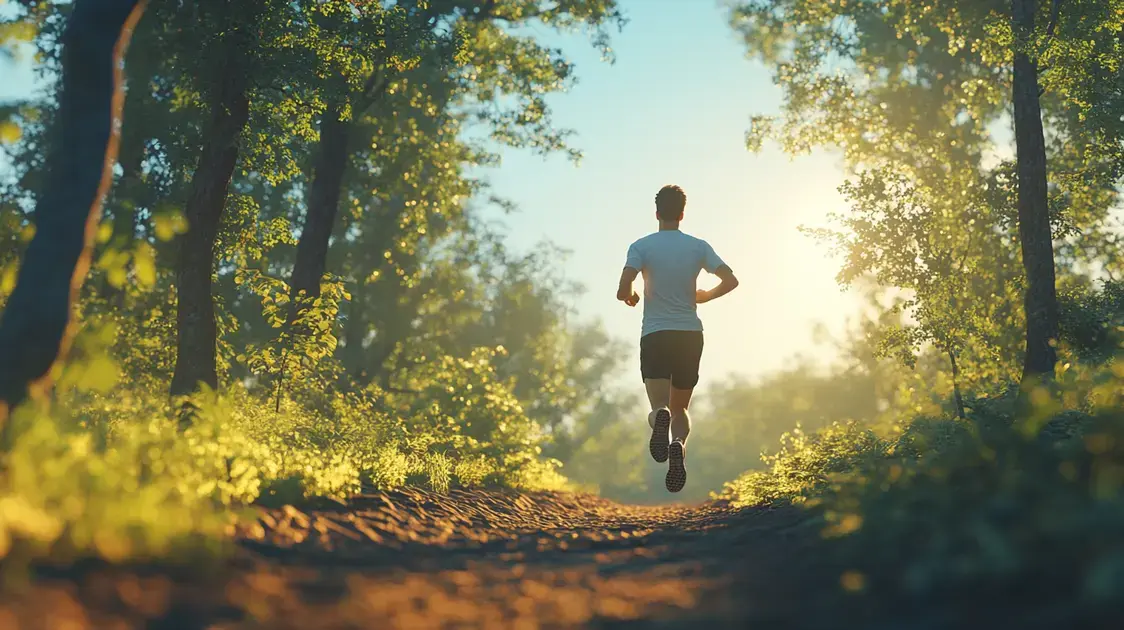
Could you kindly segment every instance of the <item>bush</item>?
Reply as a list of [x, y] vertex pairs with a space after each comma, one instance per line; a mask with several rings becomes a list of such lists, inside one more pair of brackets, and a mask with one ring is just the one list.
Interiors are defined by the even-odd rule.
[[1086, 362], [1096, 364], [1114, 358], [1123, 340], [1120, 327], [1124, 324], [1124, 283], [1109, 281], [1104, 283], [1100, 292], [1087, 287], [1069, 288], [1059, 294], [1059, 317], [1061, 340]]
[[[11, 571], [38, 561], [65, 562], [88, 555], [111, 561], [193, 557], [222, 551], [224, 534], [249, 504], [275, 506], [314, 497], [346, 498], [367, 485], [386, 490], [412, 483], [440, 492], [485, 484], [528, 489], [560, 489], [569, 483], [558, 473], [558, 462], [541, 458], [542, 431], [524, 415], [505, 385], [495, 380], [486, 350], [466, 359], [440, 358], [406, 404], [380, 392], [335, 393], [331, 386], [307, 385], [320, 393], [283, 399], [278, 412], [269, 391], [255, 391], [240, 384], [194, 397], [190, 426], [181, 426], [177, 409], [142, 377], [116, 385], [95, 370], [105, 362], [77, 363], [67, 367], [53, 412], [24, 407], [13, 420], [11, 445], [0, 481], [0, 557]], [[107, 345], [111, 334], [81, 340], [88, 356], [97, 357], [97, 342]]]
[[749, 471], [734, 481], [727, 483], [719, 497], [740, 506], [787, 500], [799, 503], [818, 492], [836, 476], [862, 467], [864, 461], [882, 456], [888, 447], [887, 443], [857, 422], [836, 423], [814, 433], [806, 433], [799, 427], [782, 435], [778, 452], [774, 454], [762, 454], [765, 469]]
[[[1063, 611], [1066, 619], [1118, 610], [1124, 600], [1124, 408], [1120, 404], [1124, 379], [1101, 372], [1082, 403], [1083, 409], [1053, 410], [1041, 421], [1036, 413], [1015, 417], [1010, 399], [974, 400], [966, 421], [925, 417], [906, 422], [903, 434], [892, 442], [879, 439], [857, 425], [837, 425], [813, 435], [788, 435], [766, 471], [748, 473], [725, 488], [724, 498], [743, 505], [784, 499], [804, 504], [823, 525], [823, 533], [842, 564], [864, 575], [867, 588], [880, 589], [883, 602], [911, 602], [941, 594], [941, 601], [955, 600], [961, 606], [986, 605], [992, 609], [1014, 593], [1038, 593], [1027, 614], [1040, 605]], [[1063, 391], [1075, 385], [1073, 379], [1062, 379]]]
[[8, 568], [44, 557], [60, 563], [90, 554], [112, 561], [134, 558], [165, 557], [186, 544], [194, 554], [200, 545], [212, 549], [234, 513], [223, 507], [252, 500], [259, 490], [262, 473], [256, 463], [263, 453], [246, 448], [249, 444], [229, 439], [210, 424], [198, 426], [179, 436], [172, 422], [155, 418], [118, 428], [105, 446], [97, 443], [93, 433], [63, 419], [24, 408], [12, 418], [16, 435], [5, 460], [5, 473], [0, 480], [0, 546]]

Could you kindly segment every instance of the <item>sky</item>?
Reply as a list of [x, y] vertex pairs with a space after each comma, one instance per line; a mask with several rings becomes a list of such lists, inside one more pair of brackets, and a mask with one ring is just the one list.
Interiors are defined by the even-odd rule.
[[[556, 123], [577, 132], [571, 143], [585, 153], [579, 167], [560, 155], [546, 158], [515, 150], [504, 151], [502, 166], [482, 173], [496, 193], [517, 203], [519, 212], [502, 217], [511, 247], [525, 251], [548, 239], [570, 253], [557, 263], [565, 276], [587, 287], [575, 305], [580, 320], [601, 322], [611, 335], [628, 343], [624, 383], [639, 385], [638, 344], [642, 307], [630, 309], [614, 299], [628, 244], [656, 229], [653, 198], [660, 187], [671, 182], [684, 188], [689, 198], [682, 230], [709, 241], [742, 281], [735, 292], [699, 308], [706, 335], [700, 390], [730, 375], [757, 377], [785, 366], [796, 353], [828, 359], [828, 351], [813, 344], [812, 329], [817, 322], [838, 333], [849, 315], [859, 312], [856, 299], [840, 290], [834, 279], [839, 266], [821, 245], [797, 231], [800, 225], [825, 226], [827, 213], [845, 208], [836, 188], [845, 179], [837, 157], [823, 152], [793, 159], [770, 146], [757, 155], [746, 151], [743, 138], [753, 114], [777, 112], [781, 96], [764, 65], [746, 59], [745, 48], [730, 28], [719, 0], [622, 0], [629, 23], [612, 37], [615, 63], [605, 63], [584, 35], [560, 36], [538, 29], [546, 42], [561, 47], [576, 66], [577, 83], [570, 91], [550, 97]], [[26, 60], [16, 66], [0, 59], [0, 100], [25, 95], [32, 87], [32, 74]], [[703, 273], [700, 288], [716, 285], [718, 279]]]
[[[556, 124], [578, 132], [572, 143], [585, 154], [579, 167], [561, 156], [544, 159], [522, 151], [507, 151], [500, 169], [485, 174], [497, 192], [518, 202], [521, 211], [505, 218], [511, 245], [527, 249], [546, 238], [571, 252], [562, 264], [568, 277], [584, 284], [588, 292], [576, 303], [581, 318], [601, 320], [610, 334], [628, 342], [627, 382], [638, 384], [640, 312], [614, 300], [628, 244], [656, 229], [653, 199], [661, 185], [673, 183], [682, 186], [689, 197], [682, 230], [709, 241], [742, 282], [732, 294], [699, 307], [706, 338], [700, 387], [732, 374], [754, 378], [785, 366], [796, 352], [827, 359], [830, 355], [813, 343], [812, 328], [818, 322], [840, 332], [847, 316], [858, 313], [857, 299], [841, 290], [834, 279], [840, 265], [823, 246], [797, 230], [800, 225], [827, 226], [827, 214], [846, 209], [837, 187], [845, 180], [838, 157], [824, 153], [792, 159], [773, 146], [756, 155], [745, 150], [744, 139], [751, 115], [777, 112], [782, 98], [765, 65], [747, 59], [745, 46], [730, 27], [718, 0], [625, 0], [621, 4], [630, 22], [612, 40], [616, 63], [603, 63], [585, 36], [551, 37], [576, 65], [577, 83], [570, 91], [550, 98]], [[700, 288], [716, 285], [718, 280], [703, 272]]]

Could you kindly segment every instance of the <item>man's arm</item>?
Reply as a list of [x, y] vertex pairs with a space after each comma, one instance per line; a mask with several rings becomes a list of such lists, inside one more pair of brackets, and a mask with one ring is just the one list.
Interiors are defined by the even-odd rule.
[[633, 291], [632, 285], [639, 273], [637, 269], [627, 266], [623, 269], [618, 286], [617, 297], [618, 300], [624, 302], [629, 306], [635, 306], [639, 301], [639, 295]]
[[735, 289], [740, 283], [728, 265], [722, 264], [715, 270], [715, 274], [720, 278], [720, 284], [709, 290], [697, 290], [696, 295], [696, 302], [700, 304], [711, 301], [725, 295]]

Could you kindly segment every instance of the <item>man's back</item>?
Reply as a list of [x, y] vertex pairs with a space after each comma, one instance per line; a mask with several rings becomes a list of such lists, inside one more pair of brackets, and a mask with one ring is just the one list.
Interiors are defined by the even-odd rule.
[[626, 266], [639, 270], [644, 277], [644, 291], [642, 336], [662, 330], [677, 330], [700, 331], [704, 328], [696, 312], [696, 282], [701, 269], [713, 273], [724, 264], [709, 244], [702, 240], [677, 230], [670, 229], [659, 231], [639, 239], [629, 247]]

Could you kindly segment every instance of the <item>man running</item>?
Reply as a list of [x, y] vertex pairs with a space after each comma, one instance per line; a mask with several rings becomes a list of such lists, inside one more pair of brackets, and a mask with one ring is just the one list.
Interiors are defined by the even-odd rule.
[[[690, 429], [688, 409], [693, 390], [699, 379], [699, 368], [703, 347], [703, 326], [696, 312], [697, 305], [713, 300], [732, 291], [739, 283], [732, 271], [705, 241], [679, 231], [686, 203], [686, 195], [679, 186], [667, 185], [655, 196], [656, 214], [660, 230], [636, 241], [629, 247], [616, 298], [633, 308], [641, 298], [632, 290], [637, 274], [643, 274], [645, 299], [640, 343], [642, 375], [652, 410], [647, 419], [651, 428], [650, 453], [657, 462], [670, 462], [664, 485], [671, 492], [679, 492], [686, 484], [685, 446]], [[696, 289], [697, 277], [702, 269], [721, 278], [720, 285], [710, 290]]]

